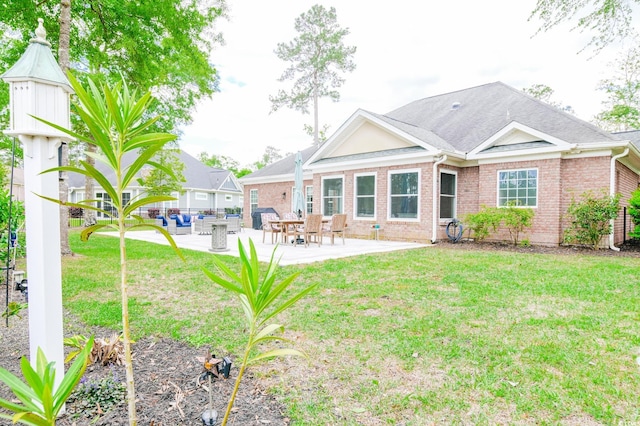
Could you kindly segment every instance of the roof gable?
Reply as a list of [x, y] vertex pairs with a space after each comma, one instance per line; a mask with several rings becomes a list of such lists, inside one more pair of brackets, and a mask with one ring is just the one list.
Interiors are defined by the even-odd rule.
[[433, 155], [445, 146], [453, 151], [452, 147], [431, 132], [416, 128], [408, 124], [397, 122], [387, 117], [362, 110], [358, 110], [305, 162], [305, 166], [332, 158], [345, 157], [369, 157], [375, 153], [390, 153], [418, 147], [420, 151]]
[[535, 153], [567, 150], [571, 149], [574, 145], [560, 139], [517, 122], [511, 122], [468, 153], [467, 159], [476, 159], [494, 155], [497, 153], [513, 152], [513, 154], [522, 155], [526, 150], [526, 153]]
[[415, 145], [403, 139], [396, 137], [379, 126], [374, 124], [370, 121], [363, 121], [349, 136], [349, 144], [344, 143], [337, 146], [330, 152], [325, 153], [324, 158], [359, 154], [396, 149], [407, 148]]

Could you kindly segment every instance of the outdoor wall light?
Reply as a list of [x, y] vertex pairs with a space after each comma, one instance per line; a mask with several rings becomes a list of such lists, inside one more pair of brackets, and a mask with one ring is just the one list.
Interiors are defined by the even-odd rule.
[[286, 191], [282, 193], [282, 200], [285, 200], [286, 198]]

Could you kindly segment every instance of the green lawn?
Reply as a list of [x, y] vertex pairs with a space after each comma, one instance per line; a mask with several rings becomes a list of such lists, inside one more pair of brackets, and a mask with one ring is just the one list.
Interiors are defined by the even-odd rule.
[[[309, 361], [296, 358], [269, 362], [252, 368], [267, 388], [287, 405], [293, 424], [316, 425], [339, 424], [510, 424], [632, 424], [640, 422], [640, 368], [635, 360], [640, 354], [640, 290], [639, 283], [640, 259], [590, 256], [560, 256], [457, 250], [438, 247], [380, 254], [282, 268], [282, 276], [298, 270], [302, 273], [293, 287], [319, 282], [317, 289], [280, 319], [287, 325], [287, 336], [310, 355]], [[198, 266], [213, 268], [210, 253], [184, 251], [188, 262], [182, 263], [170, 248], [136, 241], [127, 241], [131, 288], [131, 323], [135, 337], [148, 335], [169, 336], [236, 357], [243, 349], [241, 313], [235, 300], [208, 281]], [[88, 323], [119, 329], [120, 315], [117, 238], [94, 235], [88, 243], [81, 243], [77, 233], [72, 234], [72, 249], [81, 256], [63, 259], [64, 306]], [[222, 256], [237, 270], [239, 263], [237, 258]]]

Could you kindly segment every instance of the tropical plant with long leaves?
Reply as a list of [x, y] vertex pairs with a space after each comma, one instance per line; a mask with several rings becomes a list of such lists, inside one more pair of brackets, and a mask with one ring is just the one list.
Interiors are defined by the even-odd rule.
[[21, 369], [26, 383], [22, 381], [4, 368], [0, 368], [0, 381], [4, 382], [12, 391], [21, 404], [13, 402], [0, 398], [0, 406], [13, 412], [13, 416], [0, 412], [0, 418], [35, 426], [55, 426], [57, 418], [65, 403], [82, 377], [88, 364], [89, 354], [93, 345], [93, 337], [91, 337], [65, 375], [56, 389], [55, 382], [56, 369], [53, 362], [47, 362], [44, 352], [39, 347], [37, 352], [35, 370], [26, 357], [21, 358]]
[[[112, 86], [105, 83], [99, 85], [89, 78], [87, 91], [70, 72], [68, 77], [77, 97], [72, 106], [86, 128], [84, 132], [77, 132], [46, 121], [40, 120], [78, 140], [96, 145], [99, 151], [86, 154], [106, 166], [113, 175], [113, 181], [87, 161], [80, 161], [80, 166], [65, 166], [53, 168], [43, 173], [64, 171], [82, 174], [95, 180], [109, 197], [112, 211], [97, 207], [97, 199], [89, 199], [76, 203], [63, 203], [68, 206], [92, 210], [110, 216], [115, 215], [117, 220], [110, 224], [99, 223], [84, 229], [81, 234], [82, 241], [87, 241], [94, 232], [104, 227], [110, 227], [118, 232], [120, 241], [121, 295], [123, 336], [129, 418], [130, 425], [136, 425], [135, 394], [131, 350], [131, 338], [129, 322], [127, 271], [125, 233], [143, 227], [151, 227], [163, 234], [180, 257], [183, 257], [169, 233], [161, 227], [145, 222], [143, 218], [135, 214], [139, 208], [155, 203], [176, 200], [171, 196], [141, 194], [125, 202], [122, 196], [125, 189], [137, 179], [144, 166], [160, 169], [166, 174], [173, 175], [172, 170], [152, 160], [153, 156], [167, 143], [175, 139], [176, 135], [165, 133], [154, 133], [149, 130], [160, 117], [147, 117], [146, 113], [153, 100], [149, 92], [141, 96], [134, 90], [130, 90], [124, 80]], [[127, 166], [122, 157], [130, 152], [138, 153], [136, 159]], [[127, 217], [132, 217], [137, 221], [132, 225], [124, 225]], [[46, 198], [52, 202], [61, 203], [58, 199]]]
[[232, 292], [238, 297], [244, 313], [248, 332], [248, 338], [243, 358], [239, 368], [239, 372], [222, 422], [222, 426], [227, 424], [241, 381], [247, 366], [261, 360], [287, 355], [306, 356], [302, 351], [288, 348], [279, 348], [260, 353], [254, 353], [257, 346], [274, 340], [291, 342], [287, 339], [273, 333], [284, 331], [284, 325], [275, 323], [267, 324], [271, 319], [291, 306], [314, 289], [317, 284], [311, 285], [281, 301], [282, 296], [300, 273], [294, 273], [278, 283], [276, 281], [279, 261], [275, 261], [275, 248], [272, 254], [268, 266], [262, 276], [260, 272], [260, 265], [253, 241], [249, 239], [249, 255], [246, 251], [242, 241], [238, 239], [239, 255], [241, 263], [241, 269], [240, 274], [235, 273], [217, 257], [213, 257], [216, 266], [227, 278], [203, 268], [204, 273], [215, 283]]

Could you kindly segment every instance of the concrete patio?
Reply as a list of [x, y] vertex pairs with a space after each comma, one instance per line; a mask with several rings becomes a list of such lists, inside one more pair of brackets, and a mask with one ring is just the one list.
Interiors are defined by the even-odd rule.
[[[430, 246], [419, 243], [346, 238], [344, 246], [341, 238], [336, 238], [334, 246], [330, 244], [330, 237], [325, 237], [322, 246], [313, 243], [308, 246], [279, 243], [277, 247], [276, 259], [281, 256], [279, 265], [304, 264], [331, 259], [348, 257], [363, 254], [396, 251]], [[216, 251], [216, 253], [238, 257], [238, 239], [242, 240], [243, 245], [248, 249], [248, 240], [252, 238], [260, 261], [268, 262], [276, 245], [271, 243], [271, 235], [266, 235], [265, 243], [262, 242], [263, 236], [261, 230], [246, 229], [236, 234], [227, 234], [227, 251]], [[193, 233], [186, 235], [173, 235], [174, 240], [180, 248], [209, 252], [212, 247], [212, 236]], [[134, 231], [126, 234], [127, 238], [160, 244], [169, 245], [164, 236], [154, 231]], [[107, 232], [108, 235], [117, 236], [117, 233]]]

